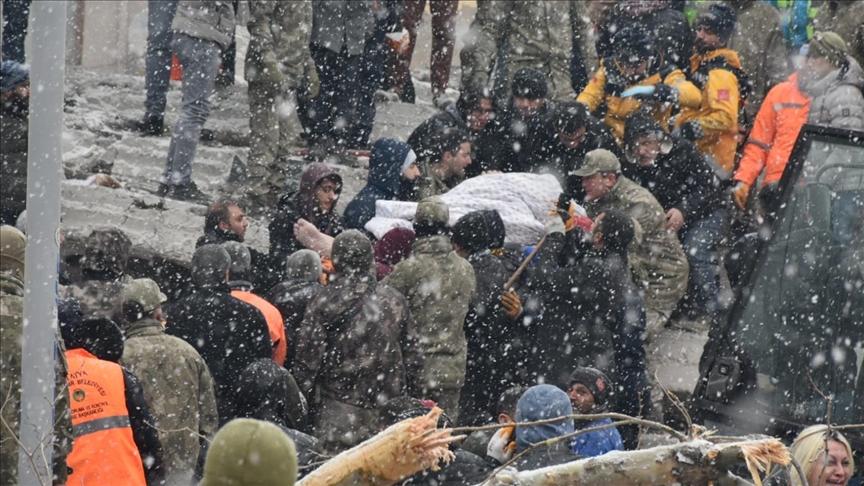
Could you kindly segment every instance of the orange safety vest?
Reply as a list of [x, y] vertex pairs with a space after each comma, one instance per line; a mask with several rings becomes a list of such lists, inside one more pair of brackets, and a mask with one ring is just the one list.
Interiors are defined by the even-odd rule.
[[284, 366], [287, 355], [287, 339], [285, 333], [284, 322], [280, 312], [277, 308], [262, 298], [255, 295], [250, 292], [246, 292], [234, 290], [230, 293], [234, 297], [257, 308], [264, 316], [266, 321], [273, 346], [272, 360], [280, 366]]
[[147, 486], [141, 456], [133, 438], [125, 396], [125, 383], [122, 368], [118, 365], [108, 361], [100, 360], [85, 350], [80, 348], [66, 351], [68, 366], [67, 380], [70, 398], [70, 403], [74, 440], [72, 452], [67, 459], [67, 464], [74, 471], [68, 476], [67, 484], [88, 486], [109, 485]]

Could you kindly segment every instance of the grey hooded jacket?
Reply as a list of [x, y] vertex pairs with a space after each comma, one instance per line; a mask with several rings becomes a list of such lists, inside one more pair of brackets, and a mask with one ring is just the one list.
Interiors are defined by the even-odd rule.
[[848, 60], [848, 69], [838, 69], [819, 81], [808, 87], [802, 87], [802, 91], [812, 98], [808, 119], [808, 123], [839, 128], [857, 130], [864, 130], [864, 97], [861, 92], [864, 87], [864, 71], [858, 62], [849, 55]]

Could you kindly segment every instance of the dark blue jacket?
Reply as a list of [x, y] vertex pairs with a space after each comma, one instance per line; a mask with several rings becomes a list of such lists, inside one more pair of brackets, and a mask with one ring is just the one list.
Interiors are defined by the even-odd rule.
[[[543, 384], [532, 387], [517, 402], [516, 423], [533, 422], [572, 415], [573, 411], [569, 398], [565, 392], [555, 386]], [[550, 445], [533, 449], [514, 464], [517, 470], [522, 471], [532, 470], [575, 461], [581, 457], [570, 448], [568, 439]], [[552, 438], [561, 437], [574, 432], [574, 420], [565, 420], [557, 423], [516, 428], [516, 452], [521, 453], [531, 446]]]
[[372, 148], [369, 169], [369, 178], [367, 184], [348, 205], [344, 213], [344, 222], [348, 228], [363, 230], [366, 223], [375, 216], [375, 204], [377, 200], [398, 200], [400, 189], [400, 181], [402, 170], [402, 166], [411, 147], [407, 144], [394, 139], [379, 139]]
[[[616, 427], [611, 427], [606, 429], [591, 432], [577, 436], [572, 444], [573, 451], [582, 456], [587, 457], [593, 457], [602, 455], [612, 451], [620, 450], [624, 450], [623, 441]], [[582, 429], [587, 429], [607, 425], [612, 423], [611, 419], [607, 418], [588, 423]]]

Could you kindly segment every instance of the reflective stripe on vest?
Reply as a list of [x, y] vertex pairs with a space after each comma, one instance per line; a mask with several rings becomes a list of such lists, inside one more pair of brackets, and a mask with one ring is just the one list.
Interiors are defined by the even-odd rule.
[[126, 404], [125, 382], [122, 368], [115, 363], [100, 360], [83, 349], [74, 349], [66, 352], [68, 367], [67, 381], [69, 392], [74, 440], [72, 452], [67, 459], [67, 465], [73, 469], [66, 484], [85, 485], [105, 485], [118, 484], [134, 486], [146, 486], [142, 459], [134, 440]]

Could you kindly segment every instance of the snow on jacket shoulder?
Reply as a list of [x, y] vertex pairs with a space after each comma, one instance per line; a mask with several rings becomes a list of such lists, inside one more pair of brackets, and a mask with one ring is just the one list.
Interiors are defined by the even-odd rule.
[[218, 43], [223, 50], [227, 49], [233, 41], [236, 24], [235, 13], [231, 1], [213, 0], [181, 0], [178, 6], [176, 14], [172, 24], [172, 31], [200, 39]]

